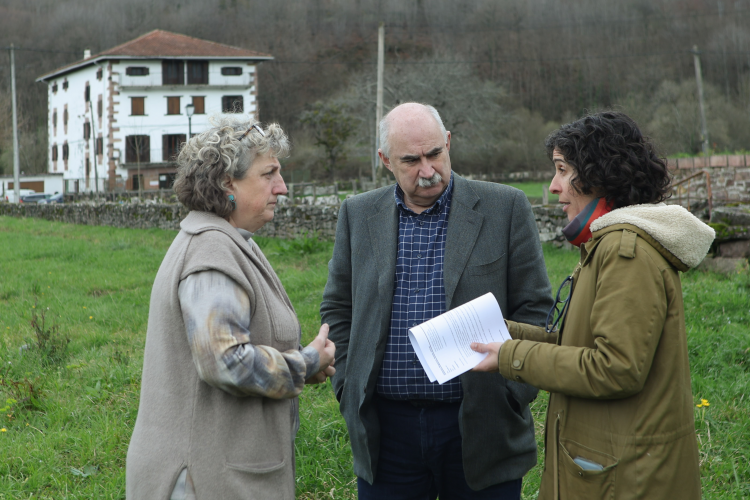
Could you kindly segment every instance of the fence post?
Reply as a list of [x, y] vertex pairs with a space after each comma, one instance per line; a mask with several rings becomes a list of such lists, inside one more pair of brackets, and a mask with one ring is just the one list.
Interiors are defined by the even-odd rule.
[[545, 206], [549, 204], [549, 186], [545, 184], [544, 183], [543, 188], [542, 204]]

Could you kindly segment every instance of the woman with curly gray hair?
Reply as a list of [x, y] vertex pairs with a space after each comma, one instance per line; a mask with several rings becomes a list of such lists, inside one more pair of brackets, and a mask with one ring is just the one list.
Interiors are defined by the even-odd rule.
[[299, 425], [296, 399], [306, 383], [320, 383], [333, 374], [334, 344], [327, 338], [328, 326], [323, 325], [313, 343], [300, 350], [301, 331], [297, 317], [283, 286], [251, 235], [272, 219], [278, 196], [286, 193], [278, 159], [289, 152], [289, 140], [277, 123], [263, 129], [259, 123], [226, 117], [210, 129], [190, 139], [178, 155], [179, 168], [174, 188], [180, 202], [191, 210], [160, 266], [152, 291], [146, 342], [139, 411], [127, 455], [126, 498], [194, 499], [199, 498], [294, 498], [294, 437]]

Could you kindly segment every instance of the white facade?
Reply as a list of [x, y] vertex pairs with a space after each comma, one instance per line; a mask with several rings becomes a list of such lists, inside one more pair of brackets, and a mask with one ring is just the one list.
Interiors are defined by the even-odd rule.
[[[256, 64], [271, 57], [151, 57], [99, 55], [61, 69], [37, 79], [48, 85], [48, 132], [49, 136], [48, 173], [63, 173], [65, 192], [94, 192], [98, 175], [99, 191], [137, 189], [137, 183], [142, 182], [143, 189], [157, 189], [165, 186], [165, 179], [173, 179], [176, 165], [164, 149], [165, 144], [171, 145], [169, 152], [174, 153], [177, 139], [164, 137], [199, 132], [209, 125], [209, 117], [223, 113], [223, 104], [236, 102], [241, 96], [243, 113], [258, 116]], [[208, 84], [163, 84], [162, 66], [165, 61], [182, 61], [183, 82], [189, 82], [188, 71], [192, 64], [207, 64]], [[195, 113], [190, 121], [186, 113], [186, 105], [195, 103]], [[138, 158], [133, 146], [144, 149], [147, 143], [148, 149]], [[103, 150], [94, 156], [97, 138]], [[134, 168], [140, 168], [140, 182], [135, 178]], [[87, 85], [89, 89], [91, 107], [85, 99]], [[87, 140], [84, 133], [90, 129]], [[202, 99], [203, 113], [199, 107]]]

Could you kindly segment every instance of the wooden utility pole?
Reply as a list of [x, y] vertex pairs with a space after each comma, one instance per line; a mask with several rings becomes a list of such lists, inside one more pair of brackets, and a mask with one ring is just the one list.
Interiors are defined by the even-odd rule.
[[383, 98], [383, 84], [384, 62], [384, 24], [382, 21], [379, 26], [378, 35], [378, 52], [377, 75], [376, 119], [375, 150], [372, 173], [373, 183], [377, 182], [377, 174], [380, 163], [378, 152], [380, 145], [380, 136], [379, 125], [382, 118]]
[[14, 189], [15, 203], [20, 203], [20, 168], [19, 149], [18, 138], [16, 92], [15, 76], [14, 45], [11, 43], [10, 50], [11, 74], [12, 102], [13, 152]]
[[701, 120], [702, 150], [705, 158], [709, 156], [709, 139], [707, 127], [704, 101], [704, 97], [701, 68], [700, 63], [700, 53], [698, 50], [697, 45], [694, 45], [692, 51], [694, 58], [694, 62], [699, 102], [700, 116]]

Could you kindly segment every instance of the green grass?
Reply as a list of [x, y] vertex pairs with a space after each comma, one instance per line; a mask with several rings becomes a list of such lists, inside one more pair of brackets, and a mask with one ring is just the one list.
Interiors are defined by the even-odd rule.
[[[137, 411], [150, 288], [159, 265], [176, 232], [80, 226], [29, 219], [0, 218], [0, 377], [0, 429], [0, 493], [0, 499], [33, 498], [79, 499], [124, 498], [125, 455]], [[711, 406], [696, 409], [704, 497], [708, 499], [750, 497], [750, 333], [750, 275], [746, 272], [730, 277], [691, 271], [683, 279], [695, 402], [707, 399]], [[348, 435], [328, 384], [306, 388], [301, 398], [301, 427], [297, 439], [297, 493], [299, 498], [357, 498]], [[301, 240], [289, 242], [258, 238], [260, 244], [285, 285], [301, 321], [305, 344], [318, 332], [318, 310], [333, 244]], [[65, 361], [50, 364], [33, 349], [20, 349], [35, 337], [29, 323], [34, 312], [42, 311], [71, 339]], [[578, 261], [578, 254], [545, 246], [545, 258], [554, 290]], [[541, 456], [541, 437], [547, 398], [544, 393], [532, 404]], [[535, 498], [541, 470], [538, 466], [524, 480], [523, 498]], [[31, 387], [34, 398], [25, 400]], [[18, 402], [7, 404], [11, 396]]]
[[[527, 182], [505, 183], [510, 186], [517, 188], [524, 192], [531, 202], [533, 204], [541, 204], [543, 197], [543, 190], [544, 186], [549, 186], [550, 182]], [[558, 196], [553, 194], [549, 194], [549, 203], [554, 204], [558, 202]]]

